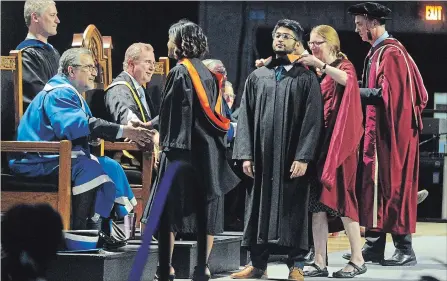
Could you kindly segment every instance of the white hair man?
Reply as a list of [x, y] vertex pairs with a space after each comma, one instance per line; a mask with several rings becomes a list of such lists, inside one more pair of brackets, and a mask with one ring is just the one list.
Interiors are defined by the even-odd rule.
[[150, 44], [142, 43], [133, 43], [126, 51], [123, 63], [123, 71], [116, 77], [108, 88], [105, 97], [106, 108], [110, 116], [112, 121], [118, 124], [127, 124], [131, 120], [138, 120], [144, 123], [149, 127], [158, 128], [158, 114], [154, 109], [153, 105], [150, 100], [150, 97], [146, 96], [144, 88], [150, 81], [155, 69], [155, 60], [154, 49]]
[[[33, 99], [21, 120], [18, 129], [17, 141], [51, 141], [68, 140], [72, 141], [72, 193], [73, 209], [71, 229], [84, 229], [89, 228], [89, 221], [93, 224], [102, 218], [102, 229], [107, 235], [110, 230], [108, 220], [113, 210], [118, 218], [125, 216], [136, 205], [136, 201], [123, 170], [117, 162], [107, 157], [95, 157], [89, 153], [89, 139], [102, 138], [108, 140], [115, 140], [123, 137], [134, 141], [143, 148], [148, 146], [152, 141], [154, 135], [152, 131], [127, 125], [118, 125], [92, 116], [89, 106], [80, 94], [93, 88], [97, 71], [90, 51], [83, 48], [73, 48], [64, 52], [60, 60], [58, 74], [51, 78], [40, 93]], [[22, 153], [14, 156], [9, 165], [13, 173], [27, 177], [36, 177], [49, 175], [57, 172], [58, 160], [57, 155], [44, 155], [32, 153]]]

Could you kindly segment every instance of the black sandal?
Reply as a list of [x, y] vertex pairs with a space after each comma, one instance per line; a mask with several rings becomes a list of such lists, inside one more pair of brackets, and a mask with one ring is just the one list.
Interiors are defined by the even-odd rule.
[[[192, 280], [195, 281], [209, 281], [207, 280], [211, 279], [211, 273], [208, 264], [205, 264], [205, 274], [202, 276], [201, 277], [198, 273], [197, 275], [198, 266], [195, 267]], [[210, 275], [209, 276], [206, 272], [206, 270], [207, 268], [210, 273]]]
[[367, 270], [365, 263], [360, 267], [349, 261], [348, 264], [352, 266], [354, 269], [353, 271], [349, 272], [344, 272], [343, 269], [333, 273], [333, 278], [352, 278], [358, 275], [364, 274]]
[[312, 264], [308, 266], [315, 268], [316, 270], [309, 271], [307, 270], [303, 272], [303, 275], [306, 277], [328, 277], [329, 275], [329, 273], [326, 266], [323, 270], [317, 264], [313, 263]]
[[[157, 266], [157, 270], [155, 276], [154, 275], [154, 280], [160, 280], [159, 278], [160, 272], [160, 268], [161, 267]], [[168, 279], [170, 281], [174, 281], [175, 277], [176, 277], [175, 273], [173, 274], [169, 274]], [[172, 267], [171, 263], [169, 266]]]

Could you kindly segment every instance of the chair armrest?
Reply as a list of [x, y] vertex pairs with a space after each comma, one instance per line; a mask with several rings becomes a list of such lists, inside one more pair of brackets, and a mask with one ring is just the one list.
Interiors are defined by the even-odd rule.
[[70, 143], [70, 152], [71, 150], [71, 141], [51, 142], [47, 142], [27, 141], [1, 141], [1, 151], [6, 152], [52, 152], [59, 153], [62, 143]]
[[[114, 142], [104, 141], [104, 150], [109, 151], [117, 151], [121, 150], [134, 151], [141, 151], [141, 150], [135, 143], [121, 142]], [[153, 152], [153, 145], [151, 145], [151, 147], [147, 150], [143, 152]]]
[[58, 142], [46, 142], [24, 141], [1, 141], [0, 144], [2, 152], [51, 152], [59, 154], [59, 167], [58, 190], [58, 202], [57, 211], [61, 214], [64, 229], [66, 230], [70, 228], [71, 202], [71, 155], [72, 145], [71, 141], [65, 140]]

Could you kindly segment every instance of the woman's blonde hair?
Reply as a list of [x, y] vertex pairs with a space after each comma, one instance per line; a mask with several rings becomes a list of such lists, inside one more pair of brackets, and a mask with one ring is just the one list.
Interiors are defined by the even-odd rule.
[[328, 25], [318, 25], [313, 28], [311, 32], [316, 34], [324, 38], [333, 51], [337, 57], [343, 59], [347, 59], [346, 55], [340, 51], [340, 42], [338, 34], [334, 28]]

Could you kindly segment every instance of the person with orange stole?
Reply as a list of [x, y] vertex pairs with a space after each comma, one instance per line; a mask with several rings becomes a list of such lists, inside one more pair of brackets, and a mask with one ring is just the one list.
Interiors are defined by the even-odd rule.
[[[204, 206], [196, 206], [194, 198], [199, 190], [198, 184], [205, 190], [206, 202], [206, 230], [207, 238], [206, 261], [212, 249], [215, 234], [223, 233], [223, 196], [238, 184], [239, 179], [233, 172], [226, 159], [226, 145], [224, 139], [230, 127], [230, 120], [224, 116], [223, 98], [220, 91], [224, 77], [212, 72], [202, 63], [201, 58], [208, 50], [207, 39], [199, 25], [186, 20], [181, 20], [170, 27], [169, 31], [168, 54], [170, 58], [178, 59], [177, 65], [170, 70], [163, 93], [159, 119], [161, 154], [159, 168], [159, 173], [141, 221], [147, 223], [149, 211], [154, 203], [153, 199], [159, 187], [159, 183], [170, 164], [176, 161], [182, 161], [191, 165], [196, 171], [195, 175], [187, 174], [177, 180], [171, 189], [165, 209], [169, 221], [171, 245], [170, 259], [172, 255], [175, 233], [196, 233], [200, 236], [196, 210]], [[193, 280], [203, 278], [200, 271], [204, 265], [198, 264], [195, 274]], [[175, 270], [171, 265], [169, 279], [175, 279]], [[205, 264], [205, 277], [210, 278], [211, 273]], [[159, 263], [163, 274], [162, 262]], [[166, 237], [158, 237], [160, 241]]]

